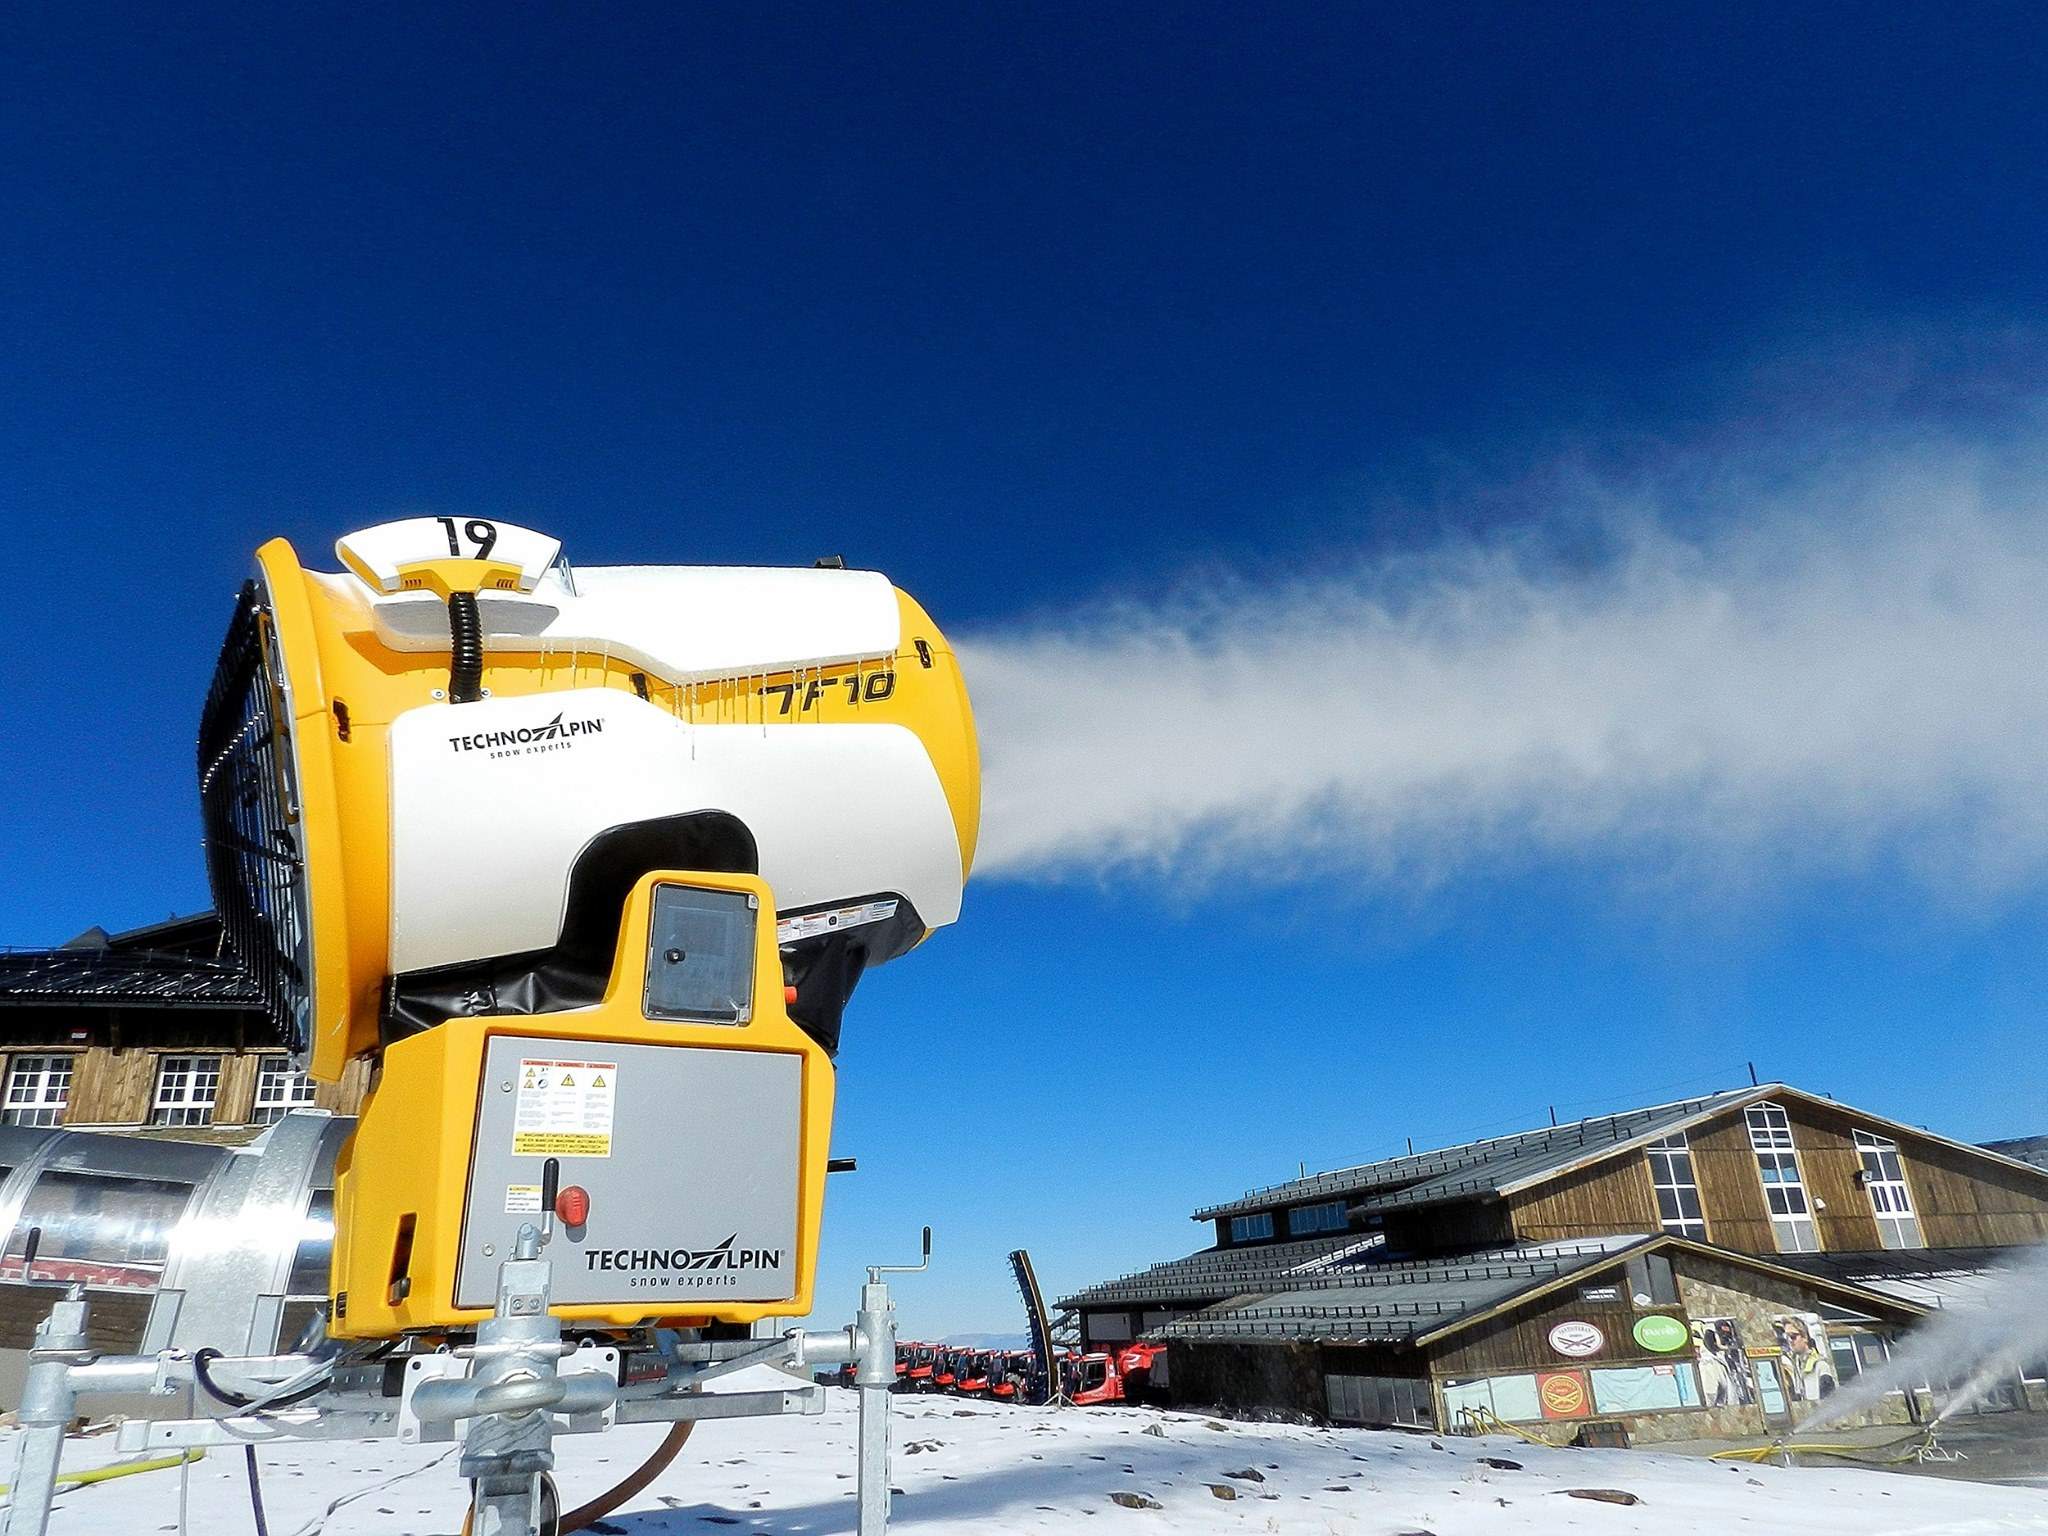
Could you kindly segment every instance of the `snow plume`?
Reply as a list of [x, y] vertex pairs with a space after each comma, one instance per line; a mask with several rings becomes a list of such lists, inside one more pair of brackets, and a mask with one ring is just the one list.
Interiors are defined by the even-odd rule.
[[2000, 1386], [2012, 1386], [2022, 1367], [2048, 1360], [2048, 1245], [2024, 1252], [2012, 1266], [1993, 1270], [1974, 1285], [1965, 1281], [1942, 1309], [1904, 1335], [1883, 1367], [1867, 1372], [1825, 1399], [1818, 1413], [1800, 1426], [1802, 1433], [1838, 1423], [1876, 1404], [1886, 1393], [1930, 1384], [1948, 1395], [1934, 1422], [1967, 1410]]
[[1147, 870], [1200, 884], [1226, 875], [1425, 884], [1481, 862], [1592, 857], [1717, 885], [1893, 858], [1962, 901], [2033, 882], [2048, 866], [2048, 458], [1921, 441], [1905, 448], [1864, 445], [1768, 478], [1698, 461], [1625, 492], [1583, 480], [1544, 492], [1545, 514], [1509, 536], [1456, 541], [1289, 578], [1196, 580], [1158, 598], [1106, 603], [1055, 621], [977, 636], [961, 647], [982, 733], [987, 774], [982, 872], [1038, 879]]

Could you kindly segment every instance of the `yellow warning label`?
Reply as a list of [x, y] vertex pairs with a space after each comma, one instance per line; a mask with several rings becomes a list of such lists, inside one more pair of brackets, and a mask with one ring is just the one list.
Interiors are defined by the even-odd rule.
[[564, 1061], [549, 1059], [522, 1059], [521, 1084], [515, 1108], [512, 1151], [515, 1155], [571, 1157], [610, 1157], [612, 1143], [617, 1063], [611, 1062]]
[[521, 1155], [609, 1157], [611, 1142], [609, 1135], [582, 1134], [563, 1132], [530, 1131], [514, 1133], [514, 1152]]

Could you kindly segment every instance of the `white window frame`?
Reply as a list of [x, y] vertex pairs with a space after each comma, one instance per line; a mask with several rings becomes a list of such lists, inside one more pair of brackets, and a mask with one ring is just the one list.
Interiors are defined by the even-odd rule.
[[1778, 1252], [1821, 1252], [1817, 1224], [1804, 1181], [1787, 1113], [1782, 1106], [1770, 1101], [1760, 1101], [1746, 1107], [1745, 1117]]
[[1926, 1246], [1897, 1142], [1872, 1132], [1859, 1129], [1852, 1133], [1864, 1176], [1862, 1181], [1880, 1232], [1882, 1246], [1887, 1249], [1917, 1249]]
[[3, 1101], [0, 1105], [0, 1124], [28, 1127], [55, 1127], [62, 1123], [75, 1068], [75, 1057], [67, 1053], [22, 1053], [9, 1059]]
[[315, 1089], [305, 1073], [292, 1067], [289, 1058], [282, 1056], [264, 1056], [258, 1058], [257, 1076], [249, 1123], [257, 1125], [274, 1124], [292, 1109], [314, 1106]]
[[[1650, 1144], [1646, 1151], [1658, 1213], [1663, 1231], [1704, 1242], [1709, 1234], [1695, 1168], [1686, 1135], [1681, 1131]], [[1697, 1215], [1684, 1215], [1687, 1192]], [[1666, 1214], [1665, 1195], [1669, 1195], [1673, 1214]]]
[[219, 1054], [184, 1053], [159, 1056], [149, 1123], [160, 1126], [200, 1126], [212, 1124], [219, 1091], [222, 1058]]

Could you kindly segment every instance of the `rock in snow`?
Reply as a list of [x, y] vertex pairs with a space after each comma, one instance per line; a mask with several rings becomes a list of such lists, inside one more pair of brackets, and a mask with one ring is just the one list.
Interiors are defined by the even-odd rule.
[[[1285, 1533], [1348, 1536], [1427, 1531], [1439, 1536], [1548, 1536], [1577, 1527], [1591, 1536], [1718, 1536], [1737, 1530], [1763, 1536], [1972, 1536], [2048, 1529], [2048, 1491], [1840, 1469], [1745, 1468], [1755, 1476], [1730, 1478], [1721, 1464], [1642, 1451], [1550, 1450], [1490, 1439], [1429, 1440], [1396, 1433], [1237, 1423], [1224, 1434], [1201, 1434], [1207, 1418], [1136, 1410], [1001, 1408], [958, 1420], [953, 1399], [894, 1399], [896, 1526], [907, 1536], [988, 1536], [993, 1533], [1145, 1531], [1150, 1536]], [[833, 1388], [822, 1416], [704, 1422], [678, 1461], [605, 1523], [634, 1536], [679, 1536], [728, 1527], [763, 1536], [841, 1536], [854, 1530], [855, 1394]], [[313, 1527], [333, 1500], [357, 1493], [325, 1522], [325, 1536], [451, 1536], [460, 1526], [465, 1494], [449, 1446], [404, 1447], [389, 1442], [269, 1444], [259, 1450], [270, 1530], [284, 1536]], [[61, 1492], [50, 1536], [124, 1536], [176, 1527], [180, 1474], [172, 1469]], [[624, 1477], [661, 1440], [662, 1426], [643, 1425], [556, 1440], [563, 1502], [577, 1505]], [[216, 1451], [189, 1467], [190, 1530], [205, 1536], [245, 1536], [252, 1529], [241, 1453]], [[66, 1469], [118, 1460], [107, 1437], [67, 1443]], [[1625, 1489], [1639, 1504], [1578, 1503]], [[1510, 1474], [1484, 1463], [1509, 1451], [1522, 1468]], [[1489, 1497], [1452, 1497], [1490, 1479]], [[1135, 1470], [1119, 1485], [1102, 1475], [1125, 1465]], [[914, 1457], [899, 1454], [914, 1441], [931, 1449]], [[774, 1377], [724, 1388], [782, 1384]]]

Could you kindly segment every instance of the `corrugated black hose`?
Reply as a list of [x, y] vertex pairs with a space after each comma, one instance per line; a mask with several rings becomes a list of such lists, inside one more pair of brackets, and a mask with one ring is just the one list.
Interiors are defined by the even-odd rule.
[[451, 644], [451, 664], [448, 694], [452, 703], [476, 702], [481, 698], [481, 680], [483, 661], [480, 615], [476, 594], [469, 592], [453, 592], [448, 598]]

